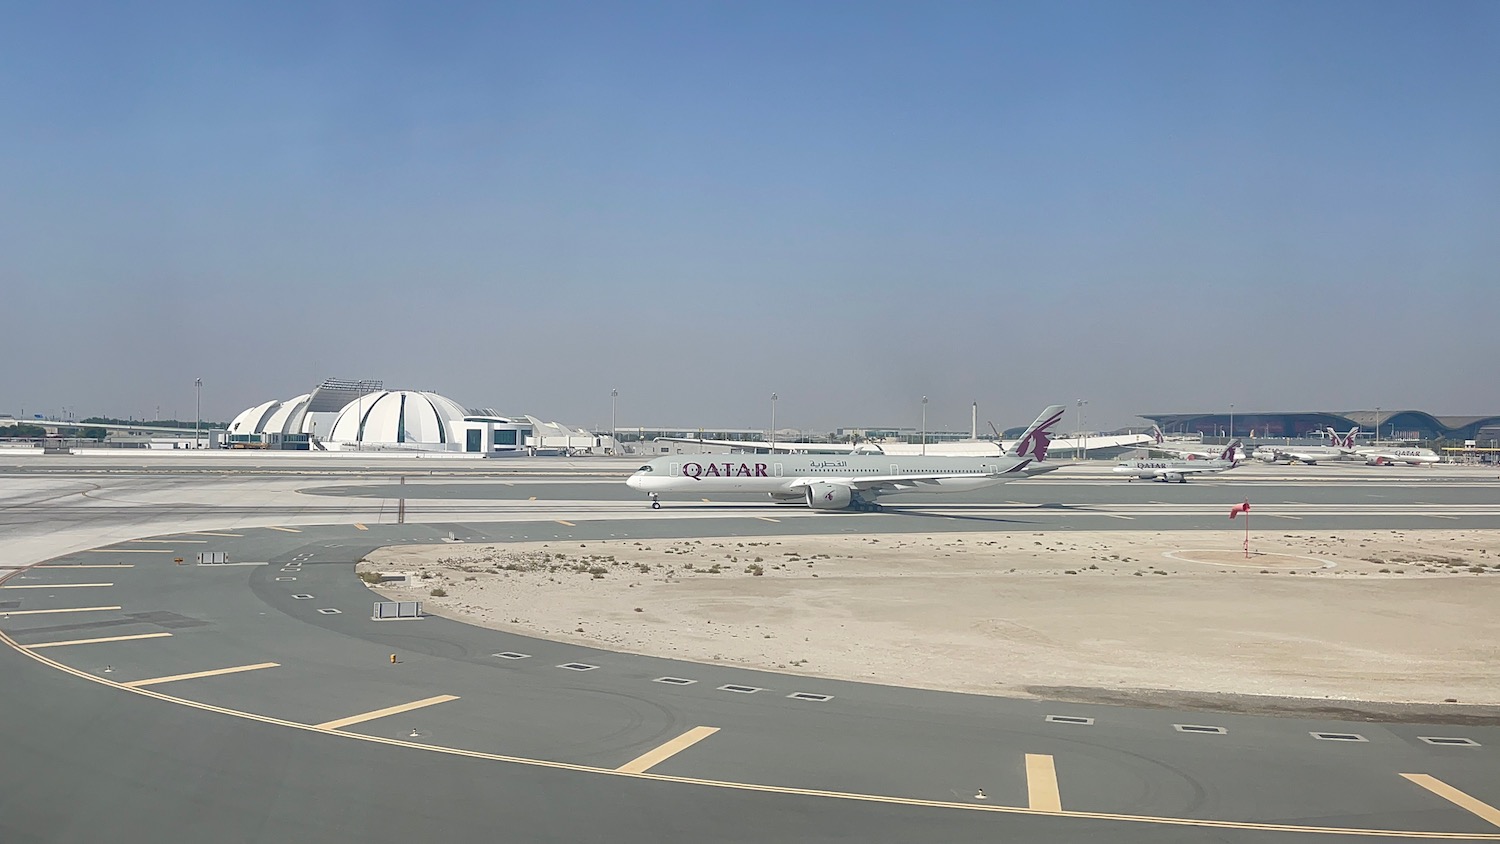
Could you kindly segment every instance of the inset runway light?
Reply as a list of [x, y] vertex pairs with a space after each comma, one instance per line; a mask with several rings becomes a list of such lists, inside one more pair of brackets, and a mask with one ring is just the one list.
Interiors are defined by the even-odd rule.
[[987, 796], [982, 788], [977, 790], [976, 794], [974, 795], [974, 799], [981, 800], [986, 800]]

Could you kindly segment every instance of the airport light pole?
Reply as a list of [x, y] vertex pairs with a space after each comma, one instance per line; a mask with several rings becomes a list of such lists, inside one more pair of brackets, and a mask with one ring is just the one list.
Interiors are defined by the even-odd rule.
[[617, 405], [618, 389], [611, 389], [611, 427], [612, 449], [618, 448], [617, 425]]
[[774, 454], [776, 441], [776, 403], [778, 399], [777, 393], [773, 392], [771, 395], [771, 413], [770, 452]]
[[202, 382], [201, 378], [195, 378], [195, 410], [196, 414], [195, 429], [195, 448], [201, 448], [200, 432], [201, 426], [201, 390]]
[[1079, 460], [1086, 456], [1086, 436], [1084, 433], [1084, 408], [1089, 402], [1081, 398], [1076, 400], [1079, 413], [1079, 432], [1081, 449], [1076, 448], [1075, 451], [1079, 456]]
[[1378, 444], [1380, 440], [1381, 408], [1377, 406], [1376, 411], [1374, 435], [1372, 442], [1372, 444]]
[[927, 431], [927, 421], [926, 417], [928, 397], [924, 395], [921, 399], [922, 413], [922, 426], [921, 453], [924, 458], [926, 453]]
[[1231, 440], [1234, 436], [1234, 404], [1230, 402], [1229, 409], [1230, 407], [1229, 418], [1229, 430], [1228, 435]]

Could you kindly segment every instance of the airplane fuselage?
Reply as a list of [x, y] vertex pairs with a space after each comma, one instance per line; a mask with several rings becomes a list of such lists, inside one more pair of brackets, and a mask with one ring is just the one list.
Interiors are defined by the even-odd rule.
[[801, 497], [810, 483], [859, 483], [876, 479], [889, 479], [898, 486], [901, 478], [912, 478], [913, 489], [920, 485], [922, 491], [958, 492], [996, 485], [1014, 478], [1001, 474], [1029, 462], [1009, 457], [971, 458], [947, 457], [902, 457], [843, 455], [831, 458], [812, 455], [680, 455], [656, 458], [643, 466], [626, 481], [630, 488], [649, 493], [685, 492], [696, 493], [763, 493], [788, 500]]

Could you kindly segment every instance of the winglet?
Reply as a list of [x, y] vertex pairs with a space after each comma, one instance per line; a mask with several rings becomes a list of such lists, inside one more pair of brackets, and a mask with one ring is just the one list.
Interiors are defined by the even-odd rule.
[[1008, 456], [1020, 458], [1031, 458], [1038, 462], [1044, 461], [1051, 442], [1050, 429], [1060, 421], [1065, 411], [1065, 405], [1053, 405], [1046, 408], [1026, 430], [1021, 437], [1007, 452]]

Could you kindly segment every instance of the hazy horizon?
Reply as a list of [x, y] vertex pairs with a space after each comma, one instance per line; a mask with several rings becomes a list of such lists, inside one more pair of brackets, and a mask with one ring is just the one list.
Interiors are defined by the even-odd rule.
[[0, 224], [0, 413], [193, 418], [195, 378], [203, 378], [203, 418], [227, 420], [248, 406], [305, 393], [326, 377], [367, 378], [578, 426], [609, 427], [612, 389], [619, 389], [618, 424], [765, 428], [775, 391], [777, 426], [825, 433], [837, 425], [919, 425], [926, 394], [929, 429], [968, 430], [970, 401], [979, 402], [981, 430], [1026, 424], [1043, 406], [1087, 401], [1088, 429], [1140, 424], [1139, 412], [1419, 409], [1442, 415], [1500, 413], [1491, 378], [1500, 340], [1500, 5], [1486, 2], [1157, 3], [453, 4], [20, 4], [0, 32], [1, 161]]

